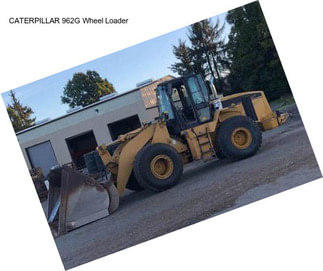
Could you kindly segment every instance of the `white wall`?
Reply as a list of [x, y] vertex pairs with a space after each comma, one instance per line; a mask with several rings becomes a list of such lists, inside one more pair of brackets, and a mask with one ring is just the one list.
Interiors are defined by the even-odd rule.
[[[21, 148], [29, 170], [32, 167], [27, 155], [26, 148], [30, 147], [43, 142], [50, 140], [56, 157], [59, 164], [64, 164], [72, 162], [72, 159], [66, 143], [65, 139], [88, 131], [93, 131], [95, 137], [98, 145], [111, 142], [112, 141], [107, 124], [120, 120], [133, 115], [137, 114], [141, 122], [151, 120], [149, 115], [146, 110], [139, 91], [135, 91], [112, 100], [92, 106], [86, 109], [56, 120], [19, 134], [17, 136]], [[98, 109], [98, 113], [94, 111]]]

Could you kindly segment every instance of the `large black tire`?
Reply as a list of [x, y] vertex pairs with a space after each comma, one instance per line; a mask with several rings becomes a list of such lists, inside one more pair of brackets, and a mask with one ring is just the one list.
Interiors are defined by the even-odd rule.
[[[163, 191], [177, 184], [182, 175], [183, 171], [183, 162], [181, 157], [174, 148], [166, 144], [158, 143], [154, 144], [148, 144], [136, 155], [134, 163], [134, 170], [135, 176], [139, 184], [144, 188], [153, 191], [158, 192]], [[153, 172], [151, 168], [159, 169]]]
[[132, 171], [132, 172], [127, 183], [126, 188], [133, 191], [141, 191], [145, 189], [138, 183], [138, 182], [134, 174], [134, 171]]
[[221, 155], [232, 160], [238, 160], [243, 159], [249, 157], [253, 155], [257, 152], [261, 145], [262, 141], [262, 134], [260, 129], [256, 123], [248, 117], [242, 116], [235, 116], [224, 121], [220, 126], [217, 131], [216, 138], [216, 145], [221, 151]]

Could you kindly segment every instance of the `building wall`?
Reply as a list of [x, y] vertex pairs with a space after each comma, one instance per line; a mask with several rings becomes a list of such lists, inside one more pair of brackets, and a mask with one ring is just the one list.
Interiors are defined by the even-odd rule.
[[158, 118], [159, 114], [158, 107], [151, 107], [153, 108], [148, 108], [147, 111], [148, 118], [151, 120], [154, 120], [157, 116]]
[[98, 103], [80, 111], [72, 113], [63, 117], [40, 126], [25, 131], [17, 134], [18, 139], [25, 159], [29, 168], [32, 168], [25, 148], [50, 140], [56, 157], [59, 164], [63, 164], [73, 162], [67, 146], [65, 139], [88, 131], [92, 130], [96, 139], [98, 145], [111, 142], [111, 138], [107, 124], [137, 114], [141, 122], [145, 121], [146, 122], [152, 120], [146, 110], [139, 90], [137, 90], [104, 102]]

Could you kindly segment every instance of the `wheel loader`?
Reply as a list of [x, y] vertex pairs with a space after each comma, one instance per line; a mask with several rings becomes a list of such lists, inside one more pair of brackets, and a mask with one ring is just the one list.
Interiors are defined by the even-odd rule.
[[[275, 128], [284, 123], [288, 117], [288, 113], [273, 112], [267, 100], [263, 91], [256, 91], [244, 92], [222, 97], [219, 96], [212, 81], [205, 81], [201, 75], [193, 74], [163, 82], [156, 87], [156, 93], [159, 116], [152, 122], [144, 123], [142, 127], [123, 135], [111, 143], [98, 146], [94, 154], [99, 157], [109, 175], [107, 183], [102, 185], [89, 176], [81, 177], [80, 172], [78, 177], [68, 168], [63, 168], [56, 169], [56, 183], [70, 183], [71, 190], [65, 186], [65, 209], [59, 211], [62, 220], [60, 232], [64, 232], [112, 213], [118, 206], [118, 196], [122, 195], [126, 188], [137, 191], [144, 189], [160, 192], [170, 188], [178, 183], [182, 175], [184, 165], [194, 161], [226, 158], [234, 161], [247, 158], [255, 154], [261, 146], [263, 131]], [[79, 222], [74, 218], [68, 218], [66, 207], [70, 201], [74, 209], [80, 209]], [[56, 214], [60, 200], [55, 199], [50, 206], [51, 222]], [[73, 196], [77, 179], [82, 187], [83, 194], [78, 193], [77, 197]], [[79, 204], [74, 203], [83, 199], [87, 198], [87, 203]], [[84, 215], [83, 210], [95, 205], [95, 211], [89, 209]], [[98, 159], [87, 159], [88, 164]], [[95, 197], [98, 203], [92, 202]], [[94, 195], [101, 195], [101, 199]], [[92, 191], [87, 193], [87, 189]], [[84, 204], [89, 204], [86, 208]], [[74, 177], [75, 181], [71, 182]], [[80, 181], [83, 177], [84, 181]]]

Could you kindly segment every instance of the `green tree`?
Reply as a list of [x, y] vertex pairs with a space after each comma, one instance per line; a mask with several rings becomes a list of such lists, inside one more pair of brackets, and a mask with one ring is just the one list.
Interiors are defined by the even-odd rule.
[[79, 106], [85, 106], [98, 101], [100, 97], [111, 93], [115, 92], [113, 85], [106, 79], [102, 79], [99, 74], [95, 71], [88, 71], [84, 73], [79, 72], [74, 74], [72, 79], [68, 81], [64, 89], [63, 95], [61, 98], [62, 103], [66, 103], [72, 108]]
[[226, 17], [227, 22], [232, 25], [227, 46], [227, 51], [230, 62], [230, 69], [231, 73], [229, 77], [229, 81], [232, 88], [231, 92], [246, 91], [260, 89], [264, 90], [269, 100], [277, 98], [286, 93], [290, 93], [290, 89], [267, 25], [258, 2], [254, 2], [242, 7], [229, 11]]
[[9, 95], [11, 98], [11, 104], [7, 104], [7, 111], [15, 132], [18, 132], [27, 128], [35, 124], [35, 122], [36, 118], [31, 118], [31, 116], [34, 112], [31, 108], [27, 106], [23, 106], [20, 101], [16, 98], [15, 92], [11, 89]]

